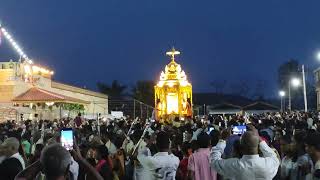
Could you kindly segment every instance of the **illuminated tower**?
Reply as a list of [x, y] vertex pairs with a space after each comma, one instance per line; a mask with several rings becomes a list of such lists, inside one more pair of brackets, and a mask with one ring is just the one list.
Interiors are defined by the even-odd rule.
[[192, 85], [188, 82], [187, 77], [185, 73], [181, 68], [180, 64], [175, 62], [175, 56], [181, 53], [173, 48], [172, 51], [167, 52], [166, 55], [171, 56], [171, 62], [165, 66], [165, 72], [162, 71], [161, 73], [159, 82], [155, 85], [155, 100], [156, 116], [158, 120], [162, 119], [166, 120], [172, 117], [178, 117], [181, 119], [187, 117], [192, 117]]

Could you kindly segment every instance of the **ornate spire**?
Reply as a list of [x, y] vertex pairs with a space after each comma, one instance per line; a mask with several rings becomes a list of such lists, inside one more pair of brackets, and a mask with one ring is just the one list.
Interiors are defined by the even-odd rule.
[[179, 55], [180, 53], [180, 52], [175, 50], [174, 47], [173, 47], [171, 51], [166, 52], [166, 55], [171, 56], [171, 59], [174, 63], [175, 57], [175, 55]]

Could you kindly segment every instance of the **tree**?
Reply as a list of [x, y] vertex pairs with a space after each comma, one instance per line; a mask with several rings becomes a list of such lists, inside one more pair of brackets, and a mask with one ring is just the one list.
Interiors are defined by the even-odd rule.
[[146, 80], [140, 80], [136, 82], [136, 83], [132, 89], [132, 93], [134, 98], [146, 104], [153, 106], [154, 104], [154, 85], [155, 85], [154, 81]]
[[290, 60], [282, 64], [278, 69], [278, 85], [279, 89], [286, 90], [288, 89], [289, 84], [290, 80], [294, 77], [300, 77], [301, 75], [299, 71], [299, 66], [300, 66], [298, 61], [294, 59], [290, 59]]
[[80, 104], [64, 103], [60, 105], [63, 107], [61, 108], [68, 111], [68, 117], [70, 117], [70, 115], [72, 112], [76, 113], [83, 112], [85, 109], [83, 105], [81, 104]]
[[106, 95], [113, 97], [117, 97], [122, 96], [124, 92], [127, 88], [127, 86], [125, 85], [121, 85], [117, 80], [113, 80], [112, 84], [110, 85], [100, 82], [97, 83], [97, 87], [99, 91], [100, 92], [104, 94], [108, 94]]

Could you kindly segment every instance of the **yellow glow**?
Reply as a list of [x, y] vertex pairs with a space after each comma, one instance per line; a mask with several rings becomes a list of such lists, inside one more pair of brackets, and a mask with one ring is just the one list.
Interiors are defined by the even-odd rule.
[[167, 84], [169, 87], [173, 87], [174, 86], [174, 82], [168, 82]]
[[167, 114], [178, 114], [179, 110], [178, 103], [178, 97], [176, 93], [169, 93], [167, 96]]
[[50, 106], [54, 105], [54, 102], [46, 102], [45, 104], [48, 106]]
[[34, 65], [33, 64], [32, 69], [33, 73], [36, 74], [40, 74], [38, 73], [45, 74], [51, 74], [51, 76], [54, 72], [53, 71], [49, 71], [49, 70], [42, 67], [41, 67]]
[[31, 74], [31, 67], [29, 65], [25, 65], [24, 68], [25, 74], [29, 74], [27, 75]]

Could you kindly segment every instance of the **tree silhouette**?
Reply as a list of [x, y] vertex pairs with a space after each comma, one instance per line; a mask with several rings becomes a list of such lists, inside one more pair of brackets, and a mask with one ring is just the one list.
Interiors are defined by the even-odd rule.
[[133, 97], [138, 100], [149, 105], [153, 106], [154, 104], [154, 87], [155, 83], [153, 81], [147, 80], [138, 80], [134, 86], [133, 85], [132, 91]]
[[290, 59], [290, 60], [282, 64], [278, 69], [278, 85], [279, 89], [286, 90], [288, 89], [289, 81], [290, 83], [291, 78], [296, 77], [300, 77], [301, 75], [299, 71], [299, 66], [300, 66], [298, 61], [294, 59]]
[[113, 80], [112, 84], [110, 85], [100, 82], [97, 83], [97, 87], [99, 91], [100, 92], [104, 94], [107, 94], [108, 96], [115, 97], [119, 97], [123, 95], [125, 90], [127, 89], [127, 86], [125, 85], [121, 85], [117, 80]]

